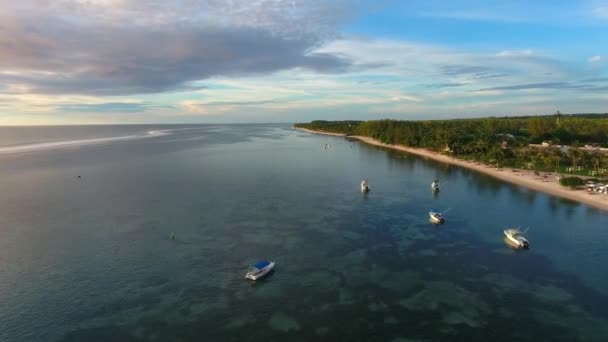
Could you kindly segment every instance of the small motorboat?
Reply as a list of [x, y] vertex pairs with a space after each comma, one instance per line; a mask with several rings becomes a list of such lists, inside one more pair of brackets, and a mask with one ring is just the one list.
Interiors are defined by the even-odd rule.
[[275, 262], [263, 260], [254, 264], [249, 268], [245, 278], [255, 281], [262, 278], [270, 272], [275, 266]]
[[512, 228], [504, 230], [504, 234], [508, 243], [514, 247], [520, 249], [527, 249], [529, 248], [529, 244], [528, 240], [524, 237], [522, 232], [518, 229], [515, 228]]
[[429, 213], [430, 221], [434, 223], [441, 224], [445, 222], [445, 220], [442, 213], [433, 211], [430, 211]]
[[432, 190], [435, 191], [439, 191], [440, 187], [439, 182], [438, 180], [434, 180], [431, 185]]
[[367, 193], [368, 192], [371, 190], [367, 181], [368, 180], [362, 180], [361, 183], [361, 192]]

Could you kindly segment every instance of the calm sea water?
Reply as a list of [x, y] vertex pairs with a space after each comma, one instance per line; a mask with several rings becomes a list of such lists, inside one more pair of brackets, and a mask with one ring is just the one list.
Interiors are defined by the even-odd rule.
[[[125, 126], [121, 127], [1, 128], [0, 146], [134, 135], [131, 140], [0, 155], [0, 341], [553, 341], [608, 341], [608, 214], [454, 167], [337, 138], [300, 133], [286, 126], [251, 125], [203, 126]], [[276, 273], [255, 285], [242, 279], [248, 265], [264, 257], [277, 262]], [[508, 226], [530, 227], [527, 235], [531, 243], [530, 251], [515, 251], [505, 246], [501, 231]], [[429, 209], [448, 210], [446, 224], [437, 227], [427, 222]], [[359, 181], [368, 177], [372, 190], [367, 196], [359, 192]], [[429, 183], [435, 178], [442, 180], [442, 191], [435, 197]], [[142, 137], [150, 130], [169, 130], [165, 136]]]

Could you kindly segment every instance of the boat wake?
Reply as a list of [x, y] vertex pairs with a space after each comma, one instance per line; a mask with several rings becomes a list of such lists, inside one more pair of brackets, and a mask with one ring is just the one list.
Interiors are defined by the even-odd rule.
[[170, 135], [172, 130], [154, 130], [141, 134], [124, 136], [104, 138], [87, 139], [38, 143], [12, 146], [0, 147], [0, 155], [13, 154], [32, 152], [70, 147], [78, 147], [87, 145], [107, 143], [120, 141], [142, 139]]

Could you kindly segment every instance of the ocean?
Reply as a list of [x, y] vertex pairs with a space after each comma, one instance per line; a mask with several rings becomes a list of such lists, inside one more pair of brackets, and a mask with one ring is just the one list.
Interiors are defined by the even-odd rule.
[[[481, 174], [409, 155], [332, 137], [299, 132], [286, 125], [128, 125], [117, 126], [0, 127], [0, 341], [608, 341], [608, 213], [500, 181]], [[243, 279], [249, 265], [261, 259], [275, 260], [277, 269], [267, 279], [253, 283]], [[521, 227], [530, 241], [530, 250], [511, 250], [502, 239], [506, 227]], [[443, 226], [429, 223], [428, 210], [448, 211]], [[369, 179], [371, 193], [361, 194], [358, 185], [363, 178]], [[430, 185], [433, 179], [441, 180], [441, 191], [433, 195]]]

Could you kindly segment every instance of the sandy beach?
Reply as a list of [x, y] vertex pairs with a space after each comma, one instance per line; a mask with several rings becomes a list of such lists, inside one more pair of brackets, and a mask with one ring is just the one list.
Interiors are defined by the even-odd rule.
[[320, 134], [334, 136], [342, 137], [346, 136], [346, 134], [336, 133], [321, 131], [314, 131], [309, 129], [303, 128], [298, 128], [300, 127], [294, 129], [298, 130], [303, 131], [315, 134]]
[[[507, 168], [500, 169], [477, 162], [459, 159], [444, 155], [422, 148], [413, 148], [400, 145], [396, 145], [386, 144], [372, 138], [361, 136], [348, 136], [368, 144], [406, 152], [445, 163], [454, 165], [486, 174], [501, 180], [559, 197], [576, 201], [603, 210], [608, 211], [608, 194], [590, 193], [584, 190], [570, 190], [560, 185], [557, 179], [557, 174], [542, 172], [536, 174], [532, 171], [528, 170]], [[337, 136], [345, 136], [344, 134], [340, 134], [325, 132], [320, 132], [297, 128], [311, 133], [322, 134]]]

